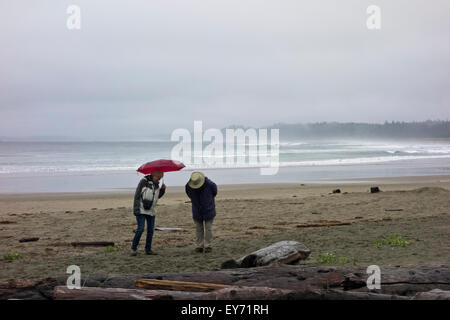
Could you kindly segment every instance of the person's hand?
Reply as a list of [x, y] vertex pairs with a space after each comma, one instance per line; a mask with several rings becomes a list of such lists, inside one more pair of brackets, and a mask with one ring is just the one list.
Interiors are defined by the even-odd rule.
[[161, 187], [161, 189], [165, 189], [166, 187], [167, 186], [163, 183]]

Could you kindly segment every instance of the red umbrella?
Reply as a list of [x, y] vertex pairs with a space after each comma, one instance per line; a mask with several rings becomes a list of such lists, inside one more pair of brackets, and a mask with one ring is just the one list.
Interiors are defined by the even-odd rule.
[[185, 167], [183, 163], [179, 161], [171, 160], [159, 159], [161, 160], [157, 160], [149, 162], [141, 166], [136, 170], [139, 172], [145, 174], [150, 174], [154, 172], [155, 170], [159, 170], [163, 172], [178, 171]]

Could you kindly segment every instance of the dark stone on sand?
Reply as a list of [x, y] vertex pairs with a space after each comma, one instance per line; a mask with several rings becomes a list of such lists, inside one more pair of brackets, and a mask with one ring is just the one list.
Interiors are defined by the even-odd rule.
[[371, 193], [375, 193], [380, 192], [380, 191], [379, 187], [371, 187], [370, 190]]
[[334, 193], [341, 193], [340, 189], [335, 189], [331, 192]]

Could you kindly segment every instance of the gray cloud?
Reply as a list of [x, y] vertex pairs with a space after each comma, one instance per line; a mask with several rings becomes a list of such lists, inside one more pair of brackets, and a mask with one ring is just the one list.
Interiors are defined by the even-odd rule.
[[[205, 126], [220, 127], [235, 123], [258, 126], [269, 125], [276, 122], [345, 121], [363, 121], [447, 119], [450, 113], [450, 57], [450, 20], [445, 16], [450, 10], [449, 1], [375, 1], [382, 9], [382, 30], [369, 32], [366, 27], [366, 8], [372, 1], [239, 1], [233, 0], [223, 1], [89, 1], [85, 0], [32, 2], [17, 0], [0, 4], [0, 116], [0, 136], [41, 135], [67, 135], [83, 137], [102, 137], [139, 136], [170, 131], [179, 127], [192, 128], [193, 120], [204, 120]], [[66, 7], [71, 4], [80, 5], [82, 12], [82, 30], [69, 32], [66, 27]]]

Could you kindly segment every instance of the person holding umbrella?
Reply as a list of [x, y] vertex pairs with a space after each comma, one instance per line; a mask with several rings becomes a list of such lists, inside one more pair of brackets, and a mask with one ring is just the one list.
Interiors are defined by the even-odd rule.
[[145, 227], [145, 223], [147, 220], [147, 231], [145, 249], [145, 253], [148, 255], [153, 255], [157, 254], [152, 249], [152, 240], [155, 226], [156, 206], [159, 198], [160, 198], [165, 194], [166, 186], [163, 182], [160, 188], [159, 183], [160, 179], [164, 176], [164, 172], [175, 171], [181, 170], [184, 166], [181, 162], [169, 160], [156, 160], [145, 164], [138, 168], [138, 172], [145, 174], [145, 175], [140, 181], [135, 192], [133, 204], [133, 212], [136, 217], [137, 225], [137, 229], [132, 244], [132, 256], [136, 256], [139, 242]]
[[152, 239], [154, 230], [157, 200], [165, 194], [166, 186], [164, 183], [159, 188], [159, 180], [163, 177], [164, 173], [159, 170], [153, 171], [153, 173], [142, 178], [137, 187], [135, 193], [133, 207], [133, 212], [136, 217], [137, 224], [137, 228], [132, 244], [132, 255], [137, 256], [137, 248], [141, 237], [145, 227], [145, 222], [147, 222], [147, 231], [145, 248], [145, 252], [148, 256], [157, 254], [151, 250], [152, 246]]
[[215, 197], [217, 194], [217, 187], [215, 183], [206, 177], [200, 172], [193, 172], [188, 182], [185, 187], [186, 194], [191, 200], [193, 217], [196, 227], [196, 252], [210, 252], [212, 249], [211, 245], [212, 235], [212, 224], [216, 215], [215, 202]]

